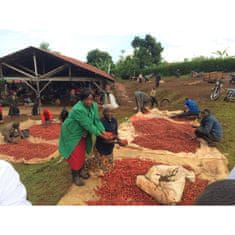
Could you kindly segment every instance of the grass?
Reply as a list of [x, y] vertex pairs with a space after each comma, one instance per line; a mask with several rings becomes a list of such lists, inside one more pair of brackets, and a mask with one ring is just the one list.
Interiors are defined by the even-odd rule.
[[[35, 164], [31, 165], [25, 164], [13, 164], [14, 167], [20, 175], [21, 180], [25, 186], [27, 191], [29, 201], [34, 205], [56, 205], [60, 199], [68, 190], [71, 185], [71, 177], [70, 170], [66, 161], [59, 162], [58, 158], [43, 164]], [[10, 119], [6, 119], [6, 121], [4, 125], [0, 125], [0, 131], [5, 125], [11, 121]], [[25, 121], [27, 118], [21, 115], [20, 121]]]
[[58, 163], [58, 159], [56, 159], [44, 164], [31, 165], [21, 164], [14, 164], [15, 169], [19, 172], [21, 179], [25, 186], [27, 190], [28, 195], [28, 199], [35, 205], [53, 205], [57, 204], [60, 199], [68, 190], [72, 183], [71, 178], [70, 170], [66, 161], [61, 161], [63, 162]]
[[235, 112], [234, 103], [228, 103], [221, 100], [220, 101], [212, 102], [207, 102], [201, 105], [204, 108], [209, 108], [216, 116], [222, 124], [224, 132], [224, 137], [220, 144], [218, 145], [218, 149], [223, 153], [225, 154], [229, 161], [229, 167], [230, 169], [234, 167], [235, 165], [235, 122], [234, 118], [235, 116]]

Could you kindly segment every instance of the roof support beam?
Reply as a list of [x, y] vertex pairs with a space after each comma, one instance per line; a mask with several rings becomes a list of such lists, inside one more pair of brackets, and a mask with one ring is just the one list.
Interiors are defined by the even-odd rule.
[[37, 94], [37, 91], [28, 81], [24, 80], [22, 81], [28, 86]]
[[97, 82], [93, 82], [93, 83], [100, 91], [105, 92], [103, 88], [102, 90], [102, 88], [100, 85], [99, 86]]
[[47, 88], [52, 81], [53, 80], [49, 80], [40, 91], [40, 94]]
[[6, 63], [3, 63], [1, 64], [17, 72], [26, 76], [27, 77], [31, 77], [29, 78], [35, 79], [36, 77], [26, 72], [24, 72], [24, 71], [13, 66]]
[[18, 64], [16, 64], [16, 66], [23, 70], [24, 70], [34, 75], [35, 75], [35, 71], [32, 70], [28, 68]]
[[38, 77], [41, 79], [42, 79], [50, 77], [60, 72], [61, 71], [62, 71], [69, 66], [67, 65], [69, 64], [65, 64], [56, 68], [41, 76]]
[[36, 55], [33, 56], [34, 68], [36, 77], [38, 77], [37, 63], [36, 56]]

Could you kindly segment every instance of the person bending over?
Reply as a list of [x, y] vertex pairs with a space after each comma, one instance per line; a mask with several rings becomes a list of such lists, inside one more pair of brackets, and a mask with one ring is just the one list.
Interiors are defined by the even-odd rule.
[[62, 156], [66, 159], [71, 169], [72, 173], [73, 182], [78, 186], [84, 185], [84, 181], [81, 179], [88, 179], [89, 175], [85, 168], [85, 161], [86, 153], [89, 154], [92, 152], [93, 140], [93, 136], [103, 136], [103, 138], [106, 138], [105, 133], [105, 129], [99, 117], [97, 104], [94, 101], [93, 96], [91, 91], [86, 89], [82, 92], [80, 97], [81, 99], [72, 109], [62, 126], [61, 129], [59, 144], [59, 151]]
[[24, 138], [24, 136], [21, 130], [20, 129], [20, 124], [19, 122], [16, 122], [9, 124], [4, 127], [2, 131], [2, 136], [4, 137], [4, 141], [7, 143], [12, 143], [16, 144], [17, 142], [17, 140], [20, 136], [20, 138]]
[[184, 108], [184, 112], [175, 116], [175, 117], [180, 118], [195, 116], [199, 116], [199, 111], [200, 113], [199, 107], [197, 103], [197, 102], [192, 99], [187, 98], [185, 99]]
[[140, 91], [136, 91], [134, 94], [136, 102], [137, 110], [138, 114], [140, 112], [145, 113], [147, 110], [146, 106], [150, 104], [151, 102], [151, 97], [147, 94], [144, 92]]
[[109, 132], [113, 134], [113, 139], [111, 140], [105, 140], [105, 139], [101, 137], [97, 137], [96, 144], [96, 155], [95, 157], [97, 161], [97, 168], [100, 168], [104, 173], [108, 171], [112, 168], [113, 164], [113, 152], [114, 146], [116, 141], [119, 142], [118, 133], [118, 124], [117, 120], [113, 117], [113, 112], [111, 108], [105, 108], [103, 112], [103, 118], [101, 118], [101, 121], [104, 127], [106, 132]]
[[219, 142], [222, 138], [223, 134], [223, 130], [221, 125], [218, 120], [214, 117], [208, 109], [204, 109], [200, 114], [201, 118], [200, 126], [196, 129], [195, 133], [197, 137], [206, 140], [209, 146], [215, 146], [217, 142]]
[[47, 109], [44, 109], [41, 114], [40, 117], [41, 115], [42, 126], [43, 124], [45, 128], [46, 127], [51, 123], [53, 119], [53, 115], [51, 111]]

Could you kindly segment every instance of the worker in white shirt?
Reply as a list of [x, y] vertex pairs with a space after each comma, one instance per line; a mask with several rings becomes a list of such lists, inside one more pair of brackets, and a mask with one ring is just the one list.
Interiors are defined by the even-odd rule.
[[0, 160], [0, 206], [31, 206], [31, 204], [27, 199], [27, 193], [24, 185], [21, 183], [19, 175], [16, 171], [11, 165], [11, 164], [6, 161], [2, 160]]

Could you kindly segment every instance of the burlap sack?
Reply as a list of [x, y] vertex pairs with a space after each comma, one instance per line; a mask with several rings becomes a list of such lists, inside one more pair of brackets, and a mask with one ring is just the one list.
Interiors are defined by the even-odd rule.
[[136, 182], [137, 186], [150, 195], [156, 199], [159, 203], [166, 204], [174, 204], [180, 202], [182, 198], [185, 186], [186, 180], [188, 180], [191, 182], [195, 182], [195, 176], [194, 172], [187, 170], [181, 166], [177, 166], [157, 165], [159, 166], [154, 166], [150, 168], [146, 175], [137, 176]]

